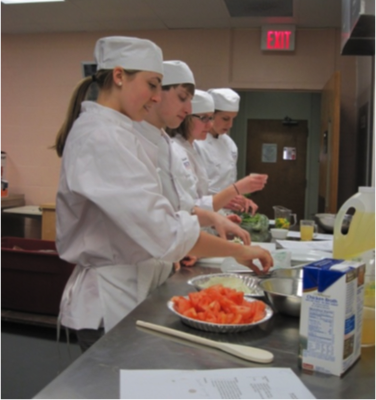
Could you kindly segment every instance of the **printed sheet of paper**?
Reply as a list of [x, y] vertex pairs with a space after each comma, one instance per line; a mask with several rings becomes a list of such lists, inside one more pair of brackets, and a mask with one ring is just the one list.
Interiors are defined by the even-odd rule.
[[277, 241], [283, 248], [291, 250], [318, 250], [322, 251], [331, 252], [333, 251], [333, 240], [313, 241], [304, 241], [282, 240], [277, 240]]
[[241, 368], [239, 369], [195, 370], [120, 370], [120, 399], [126, 399], [256, 399], [311, 399], [315, 398], [290, 368]]
[[[328, 240], [333, 240], [333, 234], [317, 233], [314, 234], [314, 239], [317, 240], [325, 240], [330, 241]], [[300, 232], [298, 231], [289, 231], [287, 237], [290, 238], [300, 238]]]

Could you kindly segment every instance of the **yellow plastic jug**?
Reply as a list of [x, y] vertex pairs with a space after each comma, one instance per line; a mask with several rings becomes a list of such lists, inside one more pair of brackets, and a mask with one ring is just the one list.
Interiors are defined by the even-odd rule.
[[[366, 265], [365, 298], [365, 304], [374, 307], [375, 301], [375, 275], [374, 271], [375, 249], [375, 187], [359, 187], [359, 191], [342, 205], [335, 219], [333, 247], [333, 254], [334, 258], [363, 261]], [[342, 225], [346, 216], [352, 209], [353, 215], [347, 232], [342, 232]]]

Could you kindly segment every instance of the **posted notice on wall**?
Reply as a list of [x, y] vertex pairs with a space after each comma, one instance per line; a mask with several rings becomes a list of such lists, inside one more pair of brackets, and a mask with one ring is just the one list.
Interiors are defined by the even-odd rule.
[[120, 370], [120, 399], [126, 399], [311, 399], [315, 398], [291, 369], [287, 368], [242, 368], [236, 369], [194, 370]]

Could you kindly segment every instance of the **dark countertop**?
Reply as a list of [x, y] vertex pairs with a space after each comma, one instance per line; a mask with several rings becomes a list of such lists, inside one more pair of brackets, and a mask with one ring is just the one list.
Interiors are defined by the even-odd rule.
[[[197, 266], [191, 269], [184, 269], [174, 275], [163, 285], [156, 290], [130, 314], [39, 393], [34, 398], [119, 398], [120, 388], [119, 378], [121, 369], [207, 369], [253, 367], [287, 367], [292, 369], [312, 393], [318, 398], [375, 398], [375, 347], [363, 348], [360, 360], [341, 378], [334, 376], [302, 371], [298, 366], [299, 319], [278, 314], [274, 315], [268, 322], [249, 331], [232, 334], [209, 333], [196, 330], [182, 324], [176, 316], [167, 309], [166, 303], [173, 295], [185, 295], [194, 289], [185, 283], [195, 275], [220, 271], [209, 267]], [[270, 364], [257, 364], [243, 360], [217, 350], [137, 327], [136, 320], [143, 320], [194, 334], [214, 340], [248, 345], [269, 350], [274, 354], [274, 361]]]

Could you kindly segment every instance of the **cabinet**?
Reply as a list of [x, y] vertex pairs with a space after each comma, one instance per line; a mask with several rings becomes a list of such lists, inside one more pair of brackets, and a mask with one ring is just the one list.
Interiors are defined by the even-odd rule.
[[56, 214], [55, 209], [56, 211], [55, 203], [48, 203], [40, 206], [40, 207], [42, 211], [42, 228], [41, 239], [44, 240], [51, 240], [55, 241], [56, 237]]

